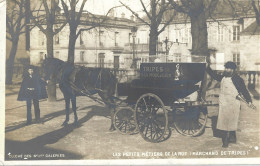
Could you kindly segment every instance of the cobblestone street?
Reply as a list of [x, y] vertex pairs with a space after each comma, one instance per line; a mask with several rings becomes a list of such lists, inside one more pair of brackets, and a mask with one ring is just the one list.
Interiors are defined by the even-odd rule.
[[[26, 126], [26, 103], [17, 101], [18, 86], [10, 86], [6, 88], [5, 141], [6, 160], [24, 160], [69, 159], [126, 159], [131, 158], [140, 159], [163, 158], [214, 158], [259, 157], [259, 146], [259, 101], [253, 98], [253, 102], [257, 108], [255, 111], [249, 108], [243, 103], [241, 103], [242, 110], [240, 114], [239, 128], [237, 132], [237, 144], [230, 144], [229, 148], [221, 148], [222, 142], [220, 138], [213, 136], [212, 124], [216, 119], [218, 107], [208, 107], [209, 116], [205, 132], [201, 135], [197, 137], [191, 137], [183, 136], [173, 129], [171, 137], [166, 141], [159, 143], [153, 143], [147, 142], [142, 138], [140, 134], [130, 135], [123, 135], [116, 131], [109, 133], [110, 121], [110, 112], [103, 106], [98, 104], [86, 97], [77, 97], [77, 109], [79, 121], [79, 126], [75, 128], [72, 124], [74, 119], [72, 112], [70, 115], [70, 125], [65, 127], [61, 126], [65, 118], [65, 103], [60, 91], [57, 88], [57, 102], [49, 102], [45, 100], [40, 102], [41, 116], [44, 123]], [[219, 99], [211, 95], [206, 99], [216, 101]], [[207, 94], [213, 94], [218, 90], [214, 89], [207, 92]]]

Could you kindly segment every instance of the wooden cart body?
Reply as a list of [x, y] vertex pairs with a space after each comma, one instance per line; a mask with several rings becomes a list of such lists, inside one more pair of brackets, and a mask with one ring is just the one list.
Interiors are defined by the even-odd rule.
[[[116, 128], [123, 133], [131, 133], [135, 131], [133, 128], [134, 124], [145, 140], [152, 142], [160, 142], [168, 138], [171, 133], [171, 129], [169, 128], [168, 121], [169, 111], [173, 112], [174, 123], [175, 129], [183, 135], [194, 136], [201, 134], [205, 127], [207, 119], [207, 106], [212, 104], [210, 101], [201, 101], [197, 98], [190, 101], [184, 100], [186, 98], [190, 95], [199, 91], [200, 89], [201, 82], [204, 76], [206, 65], [205, 63], [142, 63], [140, 67], [140, 78], [138, 78], [129, 83], [118, 83], [118, 96], [127, 96], [126, 102], [128, 103], [129, 107], [120, 109], [115, 115]], [[127, 118], [123, 115], [131, 116], [126, 110], [132, 110], [132, 118]], [[127, 128], [127, 123], [131, 124]], [[122, 128], [126, 129], [123, 132]], [[126, 125], [122, 125], [123, 122]]]

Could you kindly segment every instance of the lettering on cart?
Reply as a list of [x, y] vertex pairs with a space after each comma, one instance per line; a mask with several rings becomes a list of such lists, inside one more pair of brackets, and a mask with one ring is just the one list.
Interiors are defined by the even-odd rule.
[[162, 67], [143, 67], [143, 71], [146, 72], [164, 72], [164, 68]]

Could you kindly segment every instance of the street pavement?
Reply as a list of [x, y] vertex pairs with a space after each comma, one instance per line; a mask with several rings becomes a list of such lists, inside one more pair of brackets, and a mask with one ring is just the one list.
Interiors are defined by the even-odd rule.
[[[214, 106], [208, 108], [208, 120], [205, 131], [201, 136], [193, 137], [183, 136], [173, 129], [170, 138], [160, 143], [153, 143], [147, 142], [142, 138], [140, 134], [127, 135], [123, 135], [116, 131], [109, 133], [110, 121], [110, 114], [108, 109], [86, 97], [77, 97], [77, 111], [80, 124], [76, 127], [72, 125], [74, 118], [71, 111], [69, 125], [65, 127], [61, 125], [65, 119], [65, 103], [62, 95], [59, 89], [57, 89], [57, 102], [49, 102], [45, 100], [40, 102], [41, 115], [42, 123], [38, 124], [36, 123], [26, 126], [26, 103], [17, 101], [18, 85], [6, 86], [5, 140], [5, 160], [46, 160], [69, 159], [141, 159], [174, 158], [236, 158], [259, 157], [259, 107], [259, 90], [254, 91], [253, 101], [257, 108], [256, 110], [249, 109], [244, 103], [241, 103], [241, 111], [237, 134], [237, 144], [232, 144], [227, 148], [221, 148], [222, 142], [212, 127], [216, 123], [218, 111], [218, 107]], [[217, 102], [218, 98], [213, 94], [218, 94], [218, 88], [211, 88], [207, 93], [207, 100], [211, 100]], [[32, 109], [33, 118], [35, 117]]]

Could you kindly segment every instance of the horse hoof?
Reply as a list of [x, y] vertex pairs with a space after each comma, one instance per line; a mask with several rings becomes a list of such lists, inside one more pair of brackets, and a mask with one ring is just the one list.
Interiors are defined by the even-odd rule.
[[78, 126], [78, 122], [76, 120], [73, 124], [74, 126]]
[[67, 126], [68, 125], [68, 121], [64, 121], [66, 122], [63, 122], [62, 126]]
[[111, 126], [109, 130], [111, 132], [116, 130], [114, 126]]

